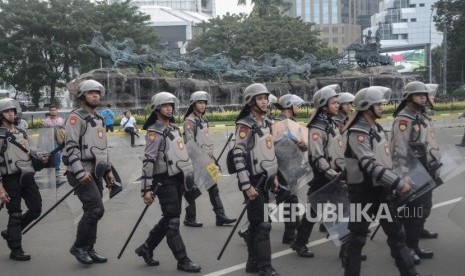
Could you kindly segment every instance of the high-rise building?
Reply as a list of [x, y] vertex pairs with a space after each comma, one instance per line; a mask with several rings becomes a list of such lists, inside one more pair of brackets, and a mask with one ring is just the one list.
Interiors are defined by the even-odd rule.
[[[206, 14], [210, 16], [215, 17], [214, 0], [132, 0], [131, 4], [141, 7], [146, 6], [158, 6], [169, 7], [174, 10], [181, 11], [200, 12]], [[122, 2], [125, 0], [108, 0], [109, 3]]]
[[315, 29], [320, 31], [321, 37], [327, 44], [338, 48], [338, 52], [342, 52], [349, 44], [360, 41], [362, 36], [362, 28], [370, 25], [370, 16], [374, 14], [378, 11], [378, 4], [379, 0], [289, 0], [293, 4], [289, 15], [301, 17], [306, 22], [315, 22]]

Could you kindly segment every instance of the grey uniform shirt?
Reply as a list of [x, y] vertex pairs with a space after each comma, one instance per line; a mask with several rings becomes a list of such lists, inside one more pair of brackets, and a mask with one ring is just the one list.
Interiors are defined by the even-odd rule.
[[157, 164], [156, 163], [160, 148], [162, 148], [163, 144], [165, 143], [164, 138], [160, 133], [156, 133], [154, 129], [149, 128], [145, 137], [146, 141], [146, 146], [144, 152], [144, 159], [143, 159], [141, 188], [142, 196], [146, 192], [151, 190], [152, 186], [153, 178]]
[[[329, 139], [327, 131], [325, 129], [328, 127], [333, 129], [333, 131], [338, 131], [335, 125], [324, 116], [320, 114], [313, 121], [309, 126], [308, 139], [308, 159], [316, 173], [323, 174], [327, 179], [332, 180], [338, 173], [331, 167], [329, 159], [328, 147], [332, 146]], [[322, 123], [315, 123], [316, 119], [317, 120]]]

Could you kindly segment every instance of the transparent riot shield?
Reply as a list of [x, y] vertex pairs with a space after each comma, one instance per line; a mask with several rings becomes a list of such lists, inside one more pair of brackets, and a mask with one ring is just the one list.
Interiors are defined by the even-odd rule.
[[393, 168], [395, 172], [400, 172], [404, 170], [401, 166], [408, 166], [408, 174], [403, 178], [408, 180], [411, 187], [410, 193], [404, 196], [397, 196], [393, 203], [397, 206], [400, 206], [404, 204], [412, 201], [435, 188], [437, 186], [435, 182], [420, 161], [413, 152], [409, 150], [406, 165], [404, 160], [397, 160], [393, 159]]
[[57, 201], [58, 197], [57, 189], [55, 165], [53, 156], [50, 156], [50, 153], [56, 148], [54, 128], [39, 128], [36, 133], [35, 129], [29, 137], [30, 142], [31, 146], [31, 150], [36, 151], [38, 155], [46, 156], [50, 159], [48, 163], [42, 170], [35, 173], [35, 180], [39, 188], [42, 197], [43, 205], [44, 210], [49, 206], [53, 205]]
[[460, 201], [452, 208], [448, 215], [449, 219], [450, 219], [455, 222], [458, 226], [464, 230], [465, 230], [465, 222], [464, 218], [465, 210], [465, 197], [462, 197]]
[[211, 187], [216, 184], [221, 176], [221, 172], [220, 172], [218, 167], [213, 160], [205, 151], [201, 149], [195, 141], [191, 140], [186, 143], [186, 147], [190, 158], [192, 162], [194, 170], [194, 178], [195, 184], [198, 190], [202, 193], [209, 189]]
[[[348, 192], [347, 187], [344, 181], [341, 181], [343, 177], [341, 173], [338, 177], [315, 192], [308, 196], [308, 202], [310, 206], [317, 214], [317, 218], [311, 218], [315, 220], [320, 218], [328, 232], [329, 238], [333, 241], [336, 246], [339, 246], [347, 240], [350, 232], [348, 226], [350, 215], [350, 201], [348, 197]], [[309, 210], [307, 210], [307, 216], [311, 215], [309, 214]]]
[[276, 143], [282, 139], [286, 138], [296, 143], [302, 140], [306, 144], [308, 144], [308, 129], [304, 126], [294, 121], [289, 119], [284, 119], [286, 120], [279, 121], [273, 124], [272, 128], [274, 141]]

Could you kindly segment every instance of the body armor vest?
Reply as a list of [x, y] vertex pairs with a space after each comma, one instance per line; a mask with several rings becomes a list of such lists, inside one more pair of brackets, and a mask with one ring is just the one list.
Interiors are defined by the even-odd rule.
[[322, 130], [327, 134], [328, 140], [324, 146], [324, 156], [330, 165], [333, 170], [340, 171], [344, 170], [344, 158], [345, 144], [338, 128], [330, 121], [324, 120], [320, 118], [315, 118], [309, 128], [316, 128]]
[[[387, 169], [392, 170], [393, 165], [388, 141], [385, 133], [380, 125], [376, 124], [376, 130], [370, 127], [368, 123], [361, 121], [357, 121], [348, 129], [348, 135], [353, 132], [365, 133], [368, 136], [372, 151], [373, 151], [375, 160], [380, 164]], [[359, 165], [360, 160], [359, 160], [351, 153], [350, 146], [346, 150], [346, 170], [348, 171], [347, 178], [347, 182], [350, 184], [360, 184], [366, 180], [370, 180], [372, 184], [377, 182], [378, 180], [371, 176], [365, 176]]]
[[253, 146], [250, 151], [250, 155], [245, 158], [251, 158], [245, 161], [250, 168], [247, 168], [251, 175], [255, 176], [259, 174], [266, 173], [268, 179], [275, 176], [277, 173], [278, 168], [276, 154], [275, 156], [274, 143], [273, 138], [271, 132], [271, 123], [265, 119], [265, 126], [263, 127], [258, 126], [256, 122], [250, 117], [245, 117], [237, 123], [243, 124], [251, 128], [253, 133]]
[[30, 146], [26, 134], [21, 131], [15, 133], [9, 132], [6, 128], [0, 127], [0, 138], [2, 141], [1, 152], [5, 161], [0, 164], [0, 173], [3, 175], [7, 175], [16, 173], [21, 172], [34, 172], [32, 165], [31, 158], [29, 154]]
[[415, 155], [424, 166], [427, 170], [432, 169], [440, 162], [441, 157], [438, 145], [434, 134], [434, 130], [428, 118], [427, 118], [422, 114], [418, 114], [410, 112], [405, 108], [399, 112], [398, 116], [405, 118], [411, 122], [412, 128], [408, 131], [410, 131], [409, 140], [409, 145]]
[[159, 174], [168, 173], [169, 176], [173, 176], [181, 172], [185, 175], [190, 172], [193, 172], [193, 167], [179, 129], [175, 126], [172, 125], [171, 128], [167, 128], [158, 122], [156, 122], [153, 126], [148, 129], [148, 131], [154, 131], [163, 136], [163, 139], [158, 152], [154, 174]]
[[191, 121], [193, 123], [194, 139], [201, 149], [205, 151], [209, 156], [213, 156], [213, 145], [210, 140], [209, 138], [209, 134], [208, 123], [206, 120], [197, 118], [192, 112], [191, 114], [185, 119]]

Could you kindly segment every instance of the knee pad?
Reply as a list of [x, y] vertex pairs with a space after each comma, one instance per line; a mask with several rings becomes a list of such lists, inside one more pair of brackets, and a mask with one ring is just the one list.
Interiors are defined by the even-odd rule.
[[43, 210], [39, 209], [37, 210], [30, 210], [28, 211], [29, 215], [33, 221], [34, 220], [36, 219], [41, 215], [41, 211]]
[[261, 222], [257, 227], [257, 237], [256, 235], [257, 240], [265, 240], [269, 239], [269, 234], [271, 230], [271, 223], [269, 222]]
[[219, 195], [219, 190], [217, 184], [214, 184], [213, 186], [208, 189], [208, 191], [210, 195], [210, 196], [215, 197]]
[[103, 217], [104, 213], [104, 209], [102, 208], [95, 208], [85, 213], [87, 223], [92, 224], [97, 224], [98, 221]]
[[168, 221], [167, 230], [167, 237], [171, 237], [179, 235], [180, 218], [173, 218]]

